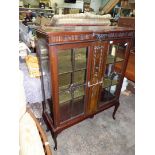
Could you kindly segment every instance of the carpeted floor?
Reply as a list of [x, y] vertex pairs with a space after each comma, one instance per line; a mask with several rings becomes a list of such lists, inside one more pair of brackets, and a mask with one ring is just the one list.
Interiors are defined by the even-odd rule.
[[58, 146], [58, 150], [56, 151], [52, 150], [54, 145], [53, 140], [50, 134], [50, 132], [47, 132], [48, 139], [51, 146], [53, 155], [134, 155], [135, 153], [135, 95], [131, 94], [128, 96], [122, 94], [120, 98], [120, 106], [116, 114], [116, 120], [113, 120], [112, 117], [113, 108], [109, 109], [98, 114], [92, 119], [88, 119], [65, 130], [60, 133], [57, 138]]

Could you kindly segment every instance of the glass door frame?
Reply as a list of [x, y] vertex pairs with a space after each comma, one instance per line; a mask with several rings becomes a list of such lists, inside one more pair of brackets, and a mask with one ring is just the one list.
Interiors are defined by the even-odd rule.
[[[115, 39], [108, 41], [109, 42], [108, 44], [107, 53], [107, 57], [110, 49], [111, 43], [112, 41], [112, 44], [125, 43], [123, 44], [127, 43], [127, 48], [126, 46], [124, 60], [122, 66], [122, 68], [120, 74], [120, 78], [118, 83], [116, 87], [115, 96], [112, 100], [107, 101], [102, 104], [99, 103], [100, 101], [99, 99], [98, 101], [98, 110], [119, 99], [119, 94], [120, 96], [121, 89], [123, 82], [124, 77], [127, 65], [130, 52], [131, 43], [131, 39]], [[100, 90], [99, 96], [101, 96], [101, 90], [103, 89], [101, 85]], [[103, 74], [103, 78], [104, 80], [104, 76]]]
[[87, 48], [88, 52], [87, 58], [87, 62], [86, 71], [87, 69], [86, 78], [86, 84], [88, 83], [89, 65], [91, 42], [89, 43], [90, 42], [85, 43], [86, 42], [82, 43], [73, 43], [63, 44], [59, 45], [49, 46], [49, 50], [50, 64], [51, 73], [52, 77], [51, 75], [52, 90], [53, 107], [54, 117], [54, 125], [56, 126], [60, 126], [64, 124], [79, 117], [84, 117], [86, 115], [87, 101], [88, 92], [87, 91], [87, 84], [85, 87], [84, 107], [84, 111], [81, 115], [77, 115], [77, 117], [76, 116], [63, 122], [61, 122], [60, 115], [59, 97], [59, 82], [58, 74], [59, 76], [58, 69], [58, 50], [64, 50], [76, 48]]

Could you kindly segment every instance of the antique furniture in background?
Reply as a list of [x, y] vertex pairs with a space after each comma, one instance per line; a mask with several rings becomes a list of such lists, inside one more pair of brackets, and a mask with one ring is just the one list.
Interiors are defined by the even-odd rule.
[[[44, 99], [43, 106], [43, 117], [53, 137], [55, 144], [54, 150], [57, 150], [57, 143], [56, 136], [63, 130], [87, 118], [91, 118], [96, 114], [106, 109], [114, 106], [113, 119], [115, 119], [115, 114], [119, 106], [119, 97], [125, 72], [129, 56], [132, 40], [134, 36], [134, 30], [131, 28], [127, 28], [104, 26], [80, 26], [76, 27], [72, 26], [73, 27], [48, 27], [37, 30], [37, 51], [40, 62], [42, 89]], [[120, 71], [116, 70], [117, 65], [121, 66]]]
[[[127, 67], [125, 74], [126, 77], [130, 80], [134, 82], [135, 82], [135, 39], [134, 37], [132, 41], [132, 45], [131, 47], [129, 59]], [[120, 17], [118, 22], [118, 26], [123, 27], [127, 27], [135, 29], [135, 17]], [[120, 69], [120, 67], [117, 68]]]

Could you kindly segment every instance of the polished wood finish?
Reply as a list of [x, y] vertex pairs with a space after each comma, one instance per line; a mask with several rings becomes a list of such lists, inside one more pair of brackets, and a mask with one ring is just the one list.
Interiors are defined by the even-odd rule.
[[[43, 112], [43, 117], [47, 125], [50, 130], [54, 140], [55, 144], [55, 149], [57, 149], [57, 143], [56, 138], [59, 133], [63, 130], [87, 118], [92, 118], [96, 114], [110, 107], [115, 106], [112, 116], [115, 120], [115, 115], [117, 110], [119, 106], [119, 97], [124, 76], [129, 56], [129, 52], [131, 47], [131, 43], [134, 36], [134, 31], [132, 28], [110, 27], [93, 26], [89, 27], [78, 27], [53, 27], [41, 29], [40, 28], [37, 32], [38, 39], [41, 35], [46, 38], [47, 42], [49, 57], [51, 80], [51, 99], [45, 100], [44, 103], [48, 102], [52, 107], [50, 114], [45, 108]], [[63, 49], [62, 54], [66, 50], [75, 49], [79, 49], [81, 48], [86, 49], [87, 57], [86, 71], [84, 87], [85, 88], [84, 95], [81, 99], [74, 101], [74, 108], [68, 106], [72, 105], [74, 100], [72, 100], [66, 104], [63, 103], [60, 107], [59, 88], [59, 73], [58, 68], [59, 64], [58, 57], [58, 52]], [[109, 52], [111, 41], [117, 45], [122, 44], [126, 46], [124, 53], [126, 53], [122, 62], [123, 66], [120, 72], [120, 77], [114, 97], [111, 99], [106, 101], [99, 101], [102, 96], [102, 91], [104, 84], [104, 74], [106, 69], [107, 57]], [[70, 88], [74, 88], [71, 83]], [[99, 103], [103, 102], [103, 104]], [[36, 50], [39, 51], [39, 49]]]
[[128, 79], [135, 82], [135, 53], [134, 52], [130, 52], [130, 54], [127, 67], [125, 74], [126, 77], [128, 77]]
[[[89, 98], [88, 103], [89, 101], [88, 113], [91, 114], [92, 114], [97, 111], [97, 104], [99, 96], [100, 85], [102, 84], [103, 79], [104, 68], [106, 60], [107, 51], [105, 50], [107, 49], [106, 46], [107, 43], [105, 42], [97, 42], [92, 46], [91, 55], [91, 65], [90, 63], [91, 68], [90, 79], [89, 78], [90, 84], [89, 93]], [[99, 83], [96, 85], [94, 84]], [[100, 48], [97, 48], [98, 47]]]
[[120, 17], [118, 22], [118, 26], [122, 27], [126, 27], [135, 28], [135, 17]]
[[[130, 53], [127, 66], [125, 74], [125, 77], [127, 77], [127, 79], [132, 81], [135, 82], [135, 53], [134, 52], [130, 52]], [[117, 65], [116, 67], [119, 72], [120, 69], [120, 65]]]

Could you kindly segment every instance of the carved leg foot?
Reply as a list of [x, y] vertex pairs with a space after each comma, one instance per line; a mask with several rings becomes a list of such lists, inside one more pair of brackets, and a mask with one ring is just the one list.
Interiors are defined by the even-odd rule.
[[119, 106], [119, 103], [115, 105], [114, 111], [112, 115], [112, 116], [115, 121], [115, 115], [117, 110]]
[[54, 151], [58, 150], [57, 149], [57, 135], [55, 133], [53, 136], [54, 144], [55, 142]]

